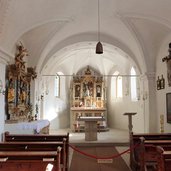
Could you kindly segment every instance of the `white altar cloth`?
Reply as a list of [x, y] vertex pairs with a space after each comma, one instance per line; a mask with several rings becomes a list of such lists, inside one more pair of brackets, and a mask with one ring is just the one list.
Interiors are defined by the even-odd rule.
[[87, 117], [89, 116], [81, 116], [80, 118], [79, 116], [77, 120], [82, 121], [104, 121], [105, 120], [104, 117], [101, 116], [97, 117], [99, 116], [92, 117], [94, 116]]
[[45, 127], [46, 127], [51, 123], [47, 120], [36, 120], [38, 121], [27, 122], [11, 123], [7, 124], [6, 122], [5, 127], [5, 131], [9, 131], [10, 133], [19, 134], [30, 134], [39, 133], [41, 130], [42, 129]]

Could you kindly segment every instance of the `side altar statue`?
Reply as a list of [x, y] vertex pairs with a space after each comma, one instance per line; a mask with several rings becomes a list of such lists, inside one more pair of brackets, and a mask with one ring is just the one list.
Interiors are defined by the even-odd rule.
[[30, 101], [30, 97], [31, 93], [30, 94], [31, 85], [31, 81], [35, 79], [37, 76], [36, 71], [35, 73], [35, 68], [30, 67], [26, 67], [26, 63], [24, 59], [24, 57], [28, 57], [28, 51], [24, 47], [21, 42], [17, 45], [17, 49], [15, 57], [15, 63], [13, 64], [8, 65], [6, 71], [6, 93], [5, 97], [6, 105], [5, 103], [6, 108], [6, 112], [7, 118], [6, 122], [9, 123], [19, 122], [24, 121], [29, 121], [33, 120], [32, 111], [32, 106]]

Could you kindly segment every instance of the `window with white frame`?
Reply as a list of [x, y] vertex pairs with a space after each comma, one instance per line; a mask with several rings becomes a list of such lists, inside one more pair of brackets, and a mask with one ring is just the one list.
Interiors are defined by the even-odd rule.
[[134, 101], [138, 100], [137, 99], [137, 81], [136, 72], [134, 68], [135, 67], [131, 67], [130, 75], [131, 75], [130, 79], [131, 87], [130, 85], [131, 89], [131, 99]]
[[123, 93], [122, 89], [123, 91], [122, 82], [122, 77], [118, 75], [117, 80], [116, 78], [117, 83], [116, 81], [117, 91], [117, 95], [116, 93], [117, 97], [118, 98], [122, 98], [123, 97]]
[[122, 83], [122, 78], [123, 77], [119, 76], [119, 72], [118, 71], [114, 71], [116, 72], [114, 73], [112, 78], [111, 81], [111, 89], [112, 97], [115, 98], [122, 98], [123, 94]]
[[60, 78], [58, 74], [56, 74], [54, 84], [55, 84], [54, 87], [54, 95], [57, 97], [61, 96], [60, 95]]

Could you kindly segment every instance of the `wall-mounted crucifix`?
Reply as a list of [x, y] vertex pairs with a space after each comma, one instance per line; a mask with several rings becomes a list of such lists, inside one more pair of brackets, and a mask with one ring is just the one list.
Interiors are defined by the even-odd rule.
[[167, 66], [167, 75], [168, 81], [168, 85], [171, 86], [171, 43], [169, 43], [169, 50], [168, 48], [169, 55], [163, 58], [162, 57], [162, 62], [165, 62], [166, 60]]

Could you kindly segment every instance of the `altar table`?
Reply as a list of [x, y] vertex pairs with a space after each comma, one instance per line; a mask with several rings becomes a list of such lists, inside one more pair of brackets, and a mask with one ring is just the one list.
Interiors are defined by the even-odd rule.
[[74, 125], [77, 124], [78, 118], [78, 117], [82, 116], [80, 117], [102, 117], [102, 116], [106, 119], [104, 120], [103, 120], [105, 124], [104, 129], [108, 128], [107, 127], [107, 117], [106, 113], [107, 109], [105, 108], [88, 107], [71, 107], [71, 111], [70, 124], [71, 130], [75, 131], [75, 129]]
[[97, 122], [99, 121], [103, 121], [106, 119], [103, 117], [78, 117], [78, 119], [76, 120], [80, 121], [84, 121], [85, 123], [85, 140], [88, 141], [96, 141], [97, 139]]

